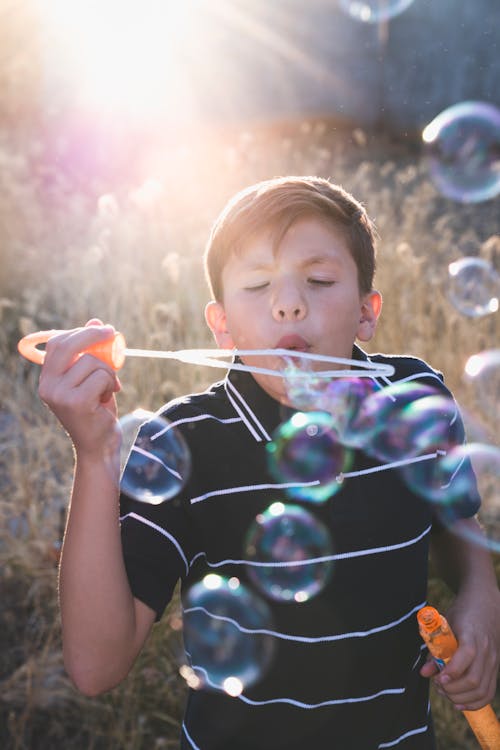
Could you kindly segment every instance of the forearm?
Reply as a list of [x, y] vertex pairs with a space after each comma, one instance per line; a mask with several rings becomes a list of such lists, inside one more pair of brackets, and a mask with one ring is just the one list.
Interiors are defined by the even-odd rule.
[[484, 590], [498, 592], [498, 588], [492, 561], [486, 545], [478, 543], [481, 533], [477, 520], [471, 518], [457, 521], [451, 529], [444, 530], [433, 538], [431, 546], [431, 554], [436, 572], [456, 594], [462, 594], [468, 592], [481, 596]]
[[[480, 543], [480, 528], [472, 518], [455, 523], [452, 528], [436, 535], [433, 541], [432, 551], [436, 570], [456, 593], [456, 597], [445, 614], [458, 640], [459, 648], [441, 673], [435, 678], [438, 685], [459, 709], [476, 710], [490, 702], [495, 693], [500, 657], [500, 594], [492, 562], [484, 542]], [[435, 675], [435, 668], [429, 663], [422, 668], [422, 674], [427, 677]]]
[[116, 460], [89, 461], [77, 457], [71, 503], [61, 558], [60, 579], [60, 600], [65, 664], [72, 679], [82, 692], [93, 694], [113, 687], [126, 675], [141, 645], [137, 642], [134, 600], [129, 587], [122, 555], [119, 522], [119, 478]]

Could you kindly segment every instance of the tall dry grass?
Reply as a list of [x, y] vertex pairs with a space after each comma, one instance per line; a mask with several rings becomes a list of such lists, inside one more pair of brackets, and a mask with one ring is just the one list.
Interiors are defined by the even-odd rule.
[[[477, 423], [491, 432], [494, 427], [461, 376], [468, 355], [499, 344], [499, 315], [474, 320], [462, 317], [448, 302], [445, 291], [448, 262], [469, 253], [490, 259], [500, 271], [499, 205], [493, 202], [472, 206], [455, 205], [439, 195], [430, 183], [416, 143], [400, 143], [320, 120], [216, 135], [199, 133], [157, 148], [134, 161], [134, 168], [83, 180], [68, 169], [53, 164], [39, 139], [32, 135], [20, 142], [0, 134], [0, 349], [3, 365], [0, 377], [0, 581], [0, 745], [9, 750], [104, 750], [176, 748], [185, 689], [178, 672], [181, 644], [175, 601], [125, 682], [111, 693], [90, 700], [81, 696], [73, 689], [63, 670], [57, 604], [57, 557], [72, 474], [72, 450], [66, 435], [36, 397], [38, 368], [19, 359], [15, 345], [21, 336], [37, 329], [73, 327], [96, 315], [124, 332], [130, 346], [159, 348], [194, 347], [212, 344], [202, 318], [206, 294], [200, 257], [212, 220], [232, 192], [256, 180], [283, 174], [320, 174], [342, 184], [363, 201], [376, 221], [380, 236], [377, 283], [384, 295], [384, 311], [372, 350], [410, 352], [426, 359], [446, 373], [447, 381]], [[202, 388], [222, 373], [160, 360], [130, 360], [123, 369], [119, 407], [122, 415], [139, 406], [154, 409], [173, 396]], [[440, 750], [472, 750], [476, 745], [462, 717], [437, 695], [432, 695]], [[450, 594], [436, 579], [431, 580], [430, 600], [444, 609]]]

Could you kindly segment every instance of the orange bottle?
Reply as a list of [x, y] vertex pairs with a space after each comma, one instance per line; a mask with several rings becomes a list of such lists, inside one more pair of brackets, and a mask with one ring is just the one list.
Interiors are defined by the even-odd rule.
[[[100, 359], [114, 369], [118, 370], [124, 365], [126, 350], [126, 344], [123, 335], [115, 331], [115, 335], [104, 341], [99, 342], [88, 347], [85, 351]], [[39, 364], [43, 364], [45, 356], [45, 351], [38, 349], [38, 344], [45, 344], [53, 336], [62, 331], [52, 330], [50, 331], [41, 331], [24, 336], [18, 343], [18, 350], [21, 355], [30, 361]]]
[[[417, 616], [420, 633], [436, 663], [439, 669], [443, 669], [457, 648], [458, 643], [447, 621], [435, 608], [427, 606], [418, 611]], [[490, 704], [480, 709], [472, 711], [462, 711], [483, 750], [500, 750], [500, 724]]]

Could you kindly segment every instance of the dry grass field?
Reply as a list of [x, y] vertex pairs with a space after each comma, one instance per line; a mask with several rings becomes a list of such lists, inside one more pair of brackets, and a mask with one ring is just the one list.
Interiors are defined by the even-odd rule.
[[[174, 349], [212, 345], [201, 314], [207, 297], [200, 259], [211, 222], [228, 197], [239, 188], [263, 178], [285, 174], [319, 174], [342, 184], [362, 201], [377, 223], [379, 238], [377, 284], [384, 296], [384, 311], [371, 351], [411, 352], [445, 371], [447, 382], [476, 425], [494, 435], [494, 419], [478, 409], [477, 398], [463, 378], [464, 363], [471, 354], [499, 345], [500, 314], [473, 319], [461, 316], [446, 297], [447, 265], [464, 254], [489, 259], [500, 272], [500, 234], [498, 202], [459, 206], [439, 195], [429, 180], [417, 141], [396, 141], [318, 119], [279, 127], [229, 131], [222, 134], [193, 133], [174, 139], [127, 165], [125, 156], [106, 173], [90, 177], [53, 163], [35, 136], [0, 136], [0, 503], [0, 746], [6, 750], [151, 750], [176, 748], [185, 689], [179, 673], [181, 642], [176, 604], [171, 606], [125, 683], [110, 693], [94, 699], [81, 697], [72, 687], [63, 670], [57, 604], [57, 554], [72, 475], [72, 451], [69, 440], [37, 396], [38, 367], [21, 360], [15, 349], [21, 335], [40, 329], [73, 327], [96, 315], [123, 332], [130, 347]], [[205, 387], [221, 373], [210, 369], [157, 360], [130, 359], [121, 374], [120, 414], [139, 408], [155, 409], [173, 396]], [[440, 750], [472, 750], [477, 746], [462, 716], [436, 694], [432, 696]], [[429, 601], [444, 609], [450, 593], [432, 578]]]

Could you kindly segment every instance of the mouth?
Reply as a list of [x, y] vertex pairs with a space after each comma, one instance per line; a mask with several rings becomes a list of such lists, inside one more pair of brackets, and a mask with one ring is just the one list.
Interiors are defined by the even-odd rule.
[[276, 349], [285, 349], [291, 351], [304, 352], [308, 352], [311, 348], [307, 341], [306, 341], [300, 336], [295, 334], [291, 334], [282, 337], [275, 346]]

